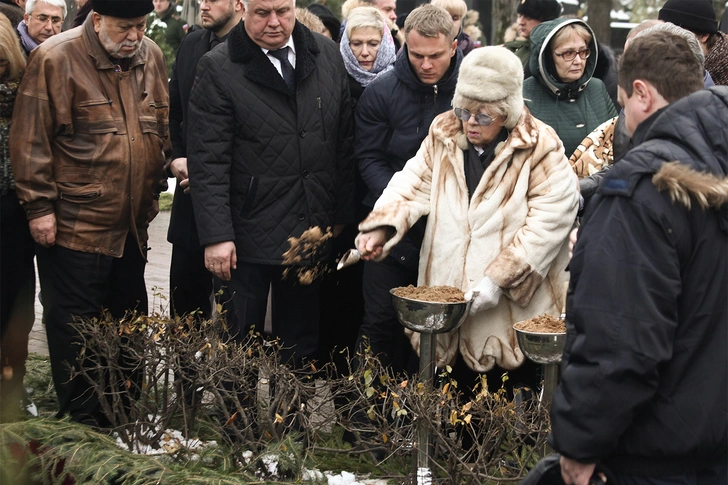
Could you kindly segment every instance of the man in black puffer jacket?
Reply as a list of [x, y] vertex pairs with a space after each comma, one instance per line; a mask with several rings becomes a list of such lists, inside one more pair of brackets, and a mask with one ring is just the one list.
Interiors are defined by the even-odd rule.
[[[432, 120], [439, 114], [450, 109], [462, 55], [451, 33], [453, 24], [450, 14], [443, 9], [427, 4], [412, 11], [405, 21], [406, 44], [398, 54], [394, 69], [376, 79], [365, 90], [357, 105], [355, 154], [363, 180], [369, 190], [363, 203], [371, 209], [396, 171], [400, 171], [408, 160], [414, 156], [427, 135]], [[365, 262], [363, 287], [365, 306], [364, 320], [360, 332], [360, 344], [366, 336], [374, 354], [386, 365], [392, 365], [397, 372], [406, 369], [409, 344], [392, 308], [389, 289], [400, 286], [416, 285], [420, 246], [425, 227], [421, 220], [392, 251], [390, 256], [380, 263]]]
[[663, 484], [727, 484], [728, 422], [728, 356], [726, 349], [728, 334], [728, 87], [703, 89], [703, 70], [685, 39], [668, 32], [655, 32], [635, 39], [621, 60], [618, 90], [635, 147], [607, 174], [587, 210], [570, 266], [571, 278], [567, 301], [567, 339], [562, 362], [562, 379], [552, 401], [552, 447], [561, 453], [562, 476], [567, 484], [586, 485], [597, 461], [605, 464], [616, 474], [619, 485]]
[[[227, 42], [205, 55], [200, 61], [190, 101], [187, 152], [191, 193], [200, 244], [205, 246], [205, 265], [215, 276], [215, 288], [225, 287], [222, 301], [228, 302], [228, 324], [236, 331], [245, 335], [251, 326], [263, 333], [269, 290], [272, 286], [272, 331], [283, 343], [282, 360], [298, 366], [317, 353], [318, 339], [320, 283], [284, 277], [284, 254], [289, 248], [289, 237], [300, 237], [308, 228], [335, 229], [354, 220], [354, 181], [352, 116], [347, 74], [336, 44], [322, 35], [313, 33], [295, 20], [293, 0], [250, 0], [245, 7], [245, 20], [230, 31]], [[326, 246], [301, 256], [294, 266], [314, 266], [327, 256]]]

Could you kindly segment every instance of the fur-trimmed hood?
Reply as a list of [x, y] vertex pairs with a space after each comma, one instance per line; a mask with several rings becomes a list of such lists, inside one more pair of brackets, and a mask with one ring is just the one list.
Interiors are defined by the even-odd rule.
[[689, 208], [695, 203], [703, 209], [721, 211], [724, 230], [728, 231], [728, 129], [728, 86], [716, 86], [693, 94], [670, 105], [657, 117], [645, 134], [643, 140], [624, 158], [630, 162], [617, 164], [605, 177], [597, 193], [607, 193], [630, 196], [641, 178], [645, 176], [651, 176], [654, 184], [659, 190], [668, 192], [673, 201]]

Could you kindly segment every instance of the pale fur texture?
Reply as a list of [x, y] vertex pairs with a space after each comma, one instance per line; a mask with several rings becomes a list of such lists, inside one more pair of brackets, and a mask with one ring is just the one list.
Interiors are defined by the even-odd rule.
[[522, 64], [518, 57], [507, 49], [499, 46], [486, 46], [472, 51], [462, 62], [452, 103], [453, 107], [464, 107], [468, 99], [488, 103], [507, 100], [509, 115], [505, 123], [506, 129], [511, 129], [515, 126], [522, 114], [524, 107], [522, 92], [523, 84], [523, 69]]
[[667, 191], [674, 203], [675, 202], [690, 210], [693, 198], [702, 209], [712, 209], [719, 208], [728, 203], [728, 178], [720, 178], [712, 174], [699, 172], [688, 166], [676, 161], [663, 164], [659, 171], [652, 178], [653, 183], [659, 191]]
[[[437, 360], [439, 366], [453, 364], [459, 351], [469, 367], [479, 372], [488, 371], [496, 364], [508, 370], [521, 366], [525, 358], [517, 344], [512, 324], [544, 313], [560, 315], [568, 257], [567, 236], [573, 225], [578, 205], [578, 182], [565, 157], [562, 144], [552, 129], [536, 119], [524, 108], [521, 118], [487, 169], [470, 200], [463, 170], [463, 152], [457, 142], [462, 139], [462, 124], [451, 111], [437, 116], [417, 154], [392, 179], [370, 215], [358, 227], [363, 232], [382, 226], [393, 226], [396, 232], [385, 246], [384, 257], [421, 216], [428, 215], [428, 220], [420, 256], [418, 285], [450, 285], [468, 292], [486, 275], [503, 289], [504, 295], [495, 307], [468, 317], [461, 328], [453, 332], [437, 335]], [[413, 347], [419, 350], [419, 334], [408, 332]]]

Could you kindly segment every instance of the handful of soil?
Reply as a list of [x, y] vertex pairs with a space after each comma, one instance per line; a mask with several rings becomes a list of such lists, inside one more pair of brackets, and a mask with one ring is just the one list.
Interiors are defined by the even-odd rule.
[[525, 321], [519, 322], [513, 325], [513, 329], [535, 333], [549, 333], [553, 334], [566, 332], [566, 327], [565, 322], [547, 314], [544, 314]]
[[410, 285], [408, 286], [395, 288], [393, 292], [396, 296], [420, 301], [444, 303], [458, 303], [465, 302], [464, 294], [460, 289], [449, 286], [435, 286], [431, 287], [425, 286], [416, 287]]
[[[290, 266], [283, 271], [283, 278], [291, 276], [296, 277], [301, 285], [310, 285], [316, 278], [325, 274], [330, 271], [319, 259], [327, 240], [334, 236], [330, 227], [325, 234], [320, 227], [316, 226], [308, 229], [299, 238], [293, 237], [288, 239], [290, 249], [283, 254], [283, 264]], [[312, 266], [303, 266], [297, 265], [305, 260], [311, 260]]]

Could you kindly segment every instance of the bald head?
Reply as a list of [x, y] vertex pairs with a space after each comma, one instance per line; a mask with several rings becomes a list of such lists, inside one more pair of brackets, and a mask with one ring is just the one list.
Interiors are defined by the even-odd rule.
[[627, 49], [630, 42], [641, 32], [656, 25], [663, 23], [662, 21], [654, 19], [649, 19], [643, 21], [635, 27], [630, 30], [626, 38], [624, 49], [625, 50]]

